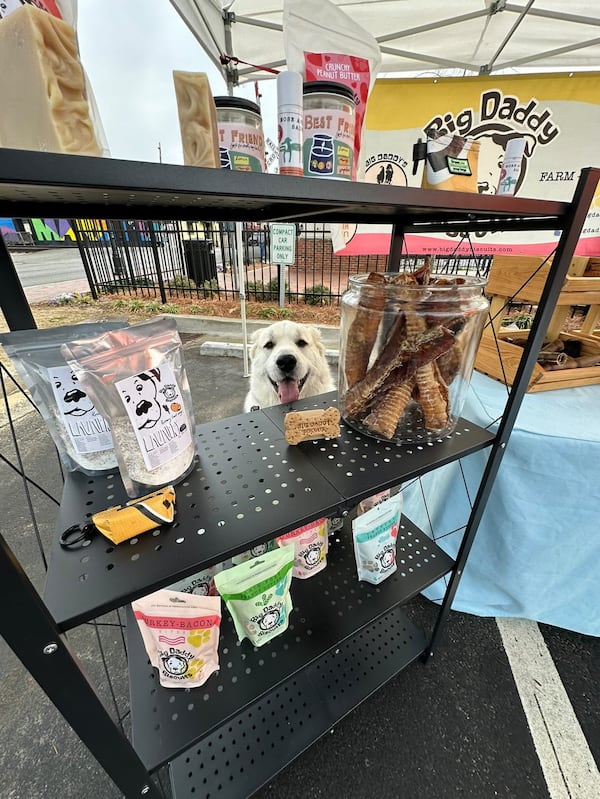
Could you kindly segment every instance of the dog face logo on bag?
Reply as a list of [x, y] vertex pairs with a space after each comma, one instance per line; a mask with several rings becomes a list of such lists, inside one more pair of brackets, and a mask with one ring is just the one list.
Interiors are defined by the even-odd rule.
[[383, 572], [388, 570], [394, 566], [395, 562], [395, 556], [394, 545], [388, 544], [375, 556], [375, 560], [379, 563], [380, 571]]
[[322, 546], [318, 543], [313, 543], [304, 550], [299, 553], [299, 559], [303, 561], [304, 565], [308, 570], [312, 569], [320, 563], [321, 559], [321, 552]]
[[182, 654], [177, 651], [172, 649], [169, 654], [161, 655], [161, 661], [164, 669], [170, 676], [177, 677], [183, 677], [188, 669], [188, 659]]
[[282, 623], [283, 619], [282, 608], [281, 604], [277, 604], [266, 607], [262, 610], [260, 614], [252, 617], [250, 621], [258, 625], [260, 631], [259, 635], [265, 634], [270, 632]]
[[61, 370], [61, 374], [55, 374], [54, 379], [54, 392], [59, 401], [59, 406], [62, 412], [65, 417], [78, 417], [95, 412], [94, 406], [88, 396], [82, 389], [76, 376], [70, 369], [66, 368]]
[[537, 147], [544, 147], [560, 136], [560, 129], [552, 118], [552, 110], [542, 105], [534, 96], [522, 101], [518, 96], [504, 94], [498, 89], [491, 89], [481, 93], [479, 109], [463, 108], [459, 113], [447, 112], [434, 117], [423, 128], [424, 134], [433, 133], [434, 137], [448, 135], [476, 140], [479, 146], [477, 169], [477, 186], [479, 193], [495, 194], [507, 145], [511, 139], [520, 138], [525, 139], [525, 148], [516, 182], [514, 193], [518, 192], [525, 178], [529, 161]]

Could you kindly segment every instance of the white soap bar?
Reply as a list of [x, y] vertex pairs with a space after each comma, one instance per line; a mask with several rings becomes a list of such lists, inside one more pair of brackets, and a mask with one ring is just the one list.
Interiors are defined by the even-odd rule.
[[0, 147], [100, 156], [100, 150], [90, 116], [85, 90], [84, 74], [79, 59], [74, 29], [63, 21], [31, 5], [25, 5], [0, 21]]
[[184, 165], [220, 168], [218, 143], [218, 130], [215, 104], [206, 73], [173, 71], [173, 77], [177, 102], [184, 161]]

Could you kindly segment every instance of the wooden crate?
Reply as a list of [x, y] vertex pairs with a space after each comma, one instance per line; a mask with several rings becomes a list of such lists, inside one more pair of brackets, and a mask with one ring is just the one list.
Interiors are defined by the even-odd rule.
[[[500, 326], [505, 314], [503, 310], [510, 300], [536, 305], [539, 301], [550, 267], [550, 261], [539, 269], [540, 259], [531, 257], [495, 256], [490, 271], [486, 293], [490, 300], [490, 310], [493, 321], [484, 331], [475, 362], [475, 369], [512, 386], [523, 352], [523, 348], [504, 339], [525, 340], [529, 331], [506, 330]], [[600, 355], [600, 331], [596, 330], [600, 317], [600, 260], [576, 256], [572, 261], [544, 340], [549, 341], [559, 338], [579, 340], [582, 344], [582, 355]], [[600, 383], [600, 366], [549, 371], [536, 364], [527, 388], [528, 393]], [[590, 305], [580, 331], [563, 333], [563, 327], [573, 305]]]
[[[508, 384], [513, 384], [523, 351], [523, 347], [501, 339], [496, 342], [493, 337], [487, 335], [482, 337], [474, 366], [478, 371]], [[536, 363], [527, 388], [529, 393], [596, 384], [600, 382], [600, 366], [552, 371], [548, 371]], [[578, 340], [582, 342], [582, 355], [598, 354], [600, 360], [600, 340], [575, 334], [560, 333], [560, 338]], [[526, 339], [529, 331], [510, 331], [512, 340]]]

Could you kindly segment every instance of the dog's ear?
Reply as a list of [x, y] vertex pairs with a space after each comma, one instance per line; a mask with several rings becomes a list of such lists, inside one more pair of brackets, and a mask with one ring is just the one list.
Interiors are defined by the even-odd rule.
[[261, 329], [255, 331], [252, 335], [250, 339], [250, 345], [249, 354], [252, 359], [255, 357], [257, 350], [259, 346], [259, 342], [261, 335]]
[[319, 328], [315, 326], [309, 326], [308, 330], [312, 339], [312, 343], [315, 348], [323, 355], [325, 354], [325, 348], [321, 336], [321, 332]]

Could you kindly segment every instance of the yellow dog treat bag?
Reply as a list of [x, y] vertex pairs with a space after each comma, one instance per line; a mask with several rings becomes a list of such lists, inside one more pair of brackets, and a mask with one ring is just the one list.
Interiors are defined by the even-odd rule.
[[160, 685], [164, 687], [181, 688], [199, 687], [205, 683], [212, 673], [219, 669], [218, 649], [221, 614], [221, 600], [219, 596], [209, 597], [182, 593], [164, 589], [132, 602], [132, 606], [151, 664], [158, 669]]
[[426, 147], [427, 154], [422, 179], [422, 188], [478, 193], [477, 179], [479, 150], [479, 142], [465, 137], [447, 133], [439, 134], [433, 131], [428, 131]]

